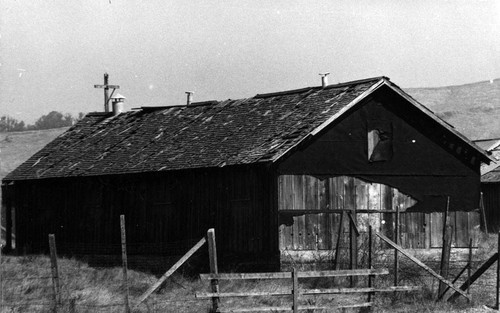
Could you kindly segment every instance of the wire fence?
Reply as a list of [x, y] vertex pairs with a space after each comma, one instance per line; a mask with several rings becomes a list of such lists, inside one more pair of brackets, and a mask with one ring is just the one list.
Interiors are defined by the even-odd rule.
[[[161, 288], [145, 301], [138, 305], [138, 299], [147, 289], [157, 281], [157, 275], [165, 272], [179, 257], [132, 255], [127, 256], [129, 267], [140, 269], [128, 271], [128, 285], [124, 285], [121, 256], [112, 255], [94, 255], [81, 258], [56, 258], [58, 272], [56, 278], [53, 271], [54, 261], [47, 256], [0, 256], [0, 312], [181, 312], [210, 312], [211, 300], [200, 300], [195, 297], [196, 292], [210, 290], [210, 285], [195, 278], [194, 273], [200, 270], [200, 265], [208, 266], [208, 259], [206, 253], [202, 252], [194, 255], [179, 271], [178, 275], [170, 277]], [[424, 290], [422, 296], [436, 297], [439, 282], [400, 254], [399, 284], [421, 286]], [[472, 285], [471, 294], [484, 303], [493, 303], [496, 296], [496, 266], [493, 266]], [[374, 268], [387, 268], [391, 270], [389, 275], [376, 281], [379, 286], [390, 286], [393, 282], [392, 260], [393, 251], [379, 244], [375, 251]], [[468, 264], [466, 250], [457, 253], [455, 259], [450, 261], [449, 274], [450, 281]], [[473, 256], [472, 271], [480, 267], [493, 251], [484, 252], [476, 249]], [[440, 267], [439, 252], [422, 259], [426, 265], [438, 272]], [[359, 242], [358, 268], [366, 268], [363, 242]], [[178, 250], [185, 252], [186, 248], [197, 240], [188, 240], [176, 244], [185, 248]], [[339, 260], [339, 269], [347, 268], [351, 265], [344, 260]], [[454, 285], [460, 286], [468, 276], [463, 275]], [[254, 289], [273, 288], [277, 286], [254, 285]], [[336, 285], [348, 284], [348, 280], [336, 279]], [[314, 281], [303, 283], [316, 287], [323, 287]], [[58, 279], [59, 290], [55, 290], [55, 279]], [[323, 269], [328, 269], [328, 259]], [[127, 244], [134, 251], [134, 244]], [[365, 284], [362, 277], [359, 284]], [[292, 266], [298, 265], [292, 262]]]
[[[196, 283], [193, 273], [200, 263], [208, 263], [205, 255], [202, 251], [184, 264], [177, 275], [170, 278], [159, 291], [138, 306], [138, 298], [152, 285], [157, 281], [157, 274], [163, 274], [180, 256], [129, 255], [130, 267], [137, 270], [128, 270], [128, 281], [126, 285], [123, 279], [122, 257], [109, 254], [66, 257], [57, 257], [55, 261], [50, 257], [44, 255], [0, 256], [0, 312], [147, 312], [207, 312], [210, 305], [209, 301], [201, 300], [195, 298], [193, 289], [207, 291], [209, 286]], [[196, 241], [187, 240], [176, 244], [185, 247]], [[57, 275], [52, 271], [55, 263], [57, 267]]]

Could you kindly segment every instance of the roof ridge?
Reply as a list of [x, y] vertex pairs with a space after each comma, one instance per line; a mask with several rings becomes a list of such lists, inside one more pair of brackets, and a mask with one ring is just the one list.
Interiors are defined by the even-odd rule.
[[267, 98], [277, 96], [293, 94], [307, 92], [312, 90], [316, 90], [336, 88], [358, 84], [360, 84], [371, 81], [377, 81], [382, 79], [387, 80], [391, 80], [385, 76], [378, 76], [374, 77], [345, 82], [334, 84], [329, 85], [324, 87], [320, 86], [304, 87], [305, 88], [294, 89], [283, 91], [274, 92], [259, 94], [256, 95], [252, 98]]

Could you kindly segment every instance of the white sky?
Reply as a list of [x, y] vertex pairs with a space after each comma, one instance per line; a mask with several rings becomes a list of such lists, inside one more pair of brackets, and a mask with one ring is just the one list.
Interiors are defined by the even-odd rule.
[[29, 123], [52, 110], [73, 113], [103, 110], [103, 90], [93, 88], [93, 84], [102, 84], [104, 71], [110, 74], [110, 83], [121, 85], [120, 93], [127, 97], [126, 108], [145, 106], [185, 104], [185, 91], [195, 91], [194, 101], [249, 97], [256, 94], [319, 85], [319, 72], [331, 72], [330, 83], [384, 75], [403, 88], [453, 85], [500, 78], [500, 0], [358, 1], [228, 0], [224, 1], [210, 0], [171, 1], [163, 0], [1, 0], [0, 8], [0, 115], [7, 114]]

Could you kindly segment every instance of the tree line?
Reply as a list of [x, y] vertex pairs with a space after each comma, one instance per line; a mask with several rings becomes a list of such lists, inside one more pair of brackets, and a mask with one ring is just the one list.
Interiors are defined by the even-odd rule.
[[64, 114], [60, 112], [56, 111], [52, 111], [47, 114], [42, 116], [36, 120], [34, 124], [26, 125], [24, 121], [20, 121], [8, 115], [4, 115], [0, 117], [0, 132], [14, 132], [18, 131], [39, 130], [66, 127], [74, 125], [78, 121], [82, 119], [86, 115], [80, 111], [77, 116], [73, 116], [68, 113]]

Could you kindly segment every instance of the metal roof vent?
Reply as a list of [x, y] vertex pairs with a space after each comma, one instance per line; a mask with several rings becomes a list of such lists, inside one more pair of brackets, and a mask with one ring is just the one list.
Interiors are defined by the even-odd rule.
[[319, 73], [319, 74], [321, 77], [322, 84], [322, 88], [326, 88], [324, 87], [328, 86], [328, 78], [327, 76], [331, 73], [327, 72], [324, 72], [326, 73]]
[[190, 91], [187, 91], [185, 92], [187, 96], [187, 101], [186, 105], [189, 106], [192, 104], [193, 100], [193, 96], [194, 92]]
[[125, 99], [126, 99], [123, 95], [119, 94], [118, 94], [111, 96], [113, 114], [114, 116], [118, 115], [124, 111], [124, 106], [123, 104]]

